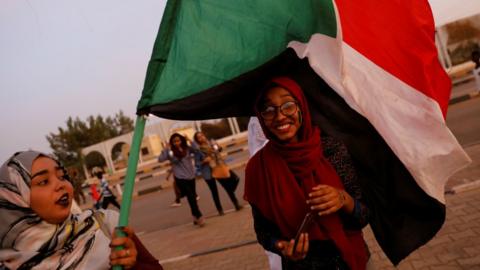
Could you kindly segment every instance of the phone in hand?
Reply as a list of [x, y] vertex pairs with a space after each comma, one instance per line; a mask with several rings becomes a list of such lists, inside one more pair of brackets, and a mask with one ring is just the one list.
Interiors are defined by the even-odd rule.
[[312, 212], [308, 212], [305, 216], [296, 234], [294, 244], [293, 250], [295, 250], [298, 244], [299, 238], [301, 234], [307, 232], [310, 225], [314, 219], [314, 215], [315, 216]]

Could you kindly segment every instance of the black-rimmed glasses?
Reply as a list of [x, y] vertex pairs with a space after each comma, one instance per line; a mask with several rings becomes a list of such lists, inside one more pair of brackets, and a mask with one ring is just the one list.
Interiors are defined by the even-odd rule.
[[284, 116], [291, 116], [295, 114], [298, 110], [298, 106], [296, 102], [294, 101], [288, 101], [278, 106], [272, 106], [274, 105], [266, 106], [260, 113], [261, 117], [266, 120], [270, 120], [274, 118], [276, 115], [278, 109]]

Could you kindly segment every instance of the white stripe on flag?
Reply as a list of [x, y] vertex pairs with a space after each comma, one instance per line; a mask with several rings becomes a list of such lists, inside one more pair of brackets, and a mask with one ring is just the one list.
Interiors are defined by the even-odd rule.
[[434, 100], [406, 84], [374, 63], [340, 40], [315, 33], [307, 44], [292, 41], [288, 46], [293, 48], [300, 58], [308, 57], [310, 64], [317, 74], [321, 77], [356, 111], [367, 118], [406, 167], [419, 185], [425, 192], [445, 204], [444, 187], [449, 177], [457, 171], [468, 165], [471, 161], [448, 128], [445, 123], [438, 103]]

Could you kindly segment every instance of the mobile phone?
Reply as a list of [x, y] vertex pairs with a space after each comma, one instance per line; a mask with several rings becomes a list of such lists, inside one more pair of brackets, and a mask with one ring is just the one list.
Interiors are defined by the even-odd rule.
[[305, 216], [296, 234], [294, 244], [293, 250], [295, 250], [298, 244], [299, 238], [301, 234], [307, 232], [310, 225], [314, 218], [314, 214], [310, 212], [308, 212]]

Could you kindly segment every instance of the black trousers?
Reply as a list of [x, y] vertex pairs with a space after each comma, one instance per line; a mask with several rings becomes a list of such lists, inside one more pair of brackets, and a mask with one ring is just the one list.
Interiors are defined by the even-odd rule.
[[102, 202], [102, 207], [103, 209], [107, 209], [109, 204], [112, 204], [119, 209], [120, 209], [120, 205], [119, 204], [116, 200], [116, 197], [114, 196], [109, 196], [107, 197], [103, 197]]
[[191, 210], [192, 215], [197, 218], [201, 218], [202, 214], [199, 209], [196, 199], [195, 188], [195, 179], [182, 179], [175, 177], [175, 180], [179, 189], [182, 194], [186, 196]]
[[220, 183], [227, 193], [229, 197], [236, 209], [239, 209], [239, 204], [235, 194], [235, 191], [237, 187], [239, 182], [239, 178], [238, 177], [234, 172], [230, 170], [230, 178], [221, 178], [217, 179], [219, 183]]
[[[180, 203], [181, 198], [185, 197], [187, 195], [183, 193], [182, 193], [180, 189], [178, 187], [178, 183], [177, 185], [176, 180], [174, 180], [174, 188], [175, 198], [175, 202]], [[193, 190], [195, 194], [195, 197], [197, 197], [196, 189], [196, 185], [194, 180], [193, 182]]]
[[205, 181], [207, 184], [211, 192], [214, 203], [218, 212], [223, 211], [223, 209], [220, 200], [218, 190], [215, 179], [205, 179]]

